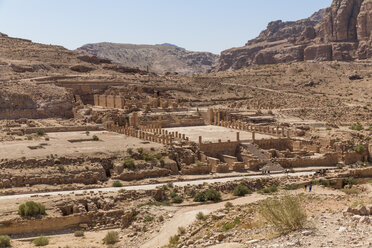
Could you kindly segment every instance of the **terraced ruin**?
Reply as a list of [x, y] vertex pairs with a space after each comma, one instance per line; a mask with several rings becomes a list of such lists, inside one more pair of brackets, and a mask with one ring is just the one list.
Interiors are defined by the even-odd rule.
[[[282, 33], [264, 31], [255, 42], [275, 42], [272, 49], [264, 48], [253, 62], [245, 54], [252, 42], [241, 48], [223, 52], [218, 66], [208, 73], [180, 75], [176, 73], [156, 74], [150, 70], [126, 67], [104, 58], [86, 55], [57, 46], [40, 44], [0, 34], [0, 165], [0, 245], [9, 237], [12, 247], [34, 247], [40, 242], [52, 247], [302, 247], [371, 247], [372, 185], [372, 60], [367, 56], [370, 42], [364, 33], [372, 31], [362, 24], [352, 41], [351, 59], [289, 59], [259, 63], [259, 59], [271, 55], [278, 59], [283, 45], [291, 39]], [[358, 23], [370, 16], [370, 1], [335, 1], [331, 8], [311, 18], [294, 23], [275, 24], [286, 30], [299, 26], [305, 35], [315, 31], [316, 36], [306, 40], [297, 39], [303, 50], [316, 45], [317, 55], [321, 56], [320, 34], [327, 35], [327, 22], [334, 14], [341, 20], [343, 15], [334, 13], [337, 6], [348, 6], [353, 3], [361, 8]], [[281, 226], [282, 220], [274, 221], [266, 214], [272, 206], [279, 206], [295, 224]], [[345, 55], [338, 47], [347, 41], [332, 40], [331, 48]], [[278, 45], [272, 38], [278, 39], [284, 44]], [[337, 21], [338, 35], [342, 30]], [[303, 30], [304, 24], [312, 26]]]

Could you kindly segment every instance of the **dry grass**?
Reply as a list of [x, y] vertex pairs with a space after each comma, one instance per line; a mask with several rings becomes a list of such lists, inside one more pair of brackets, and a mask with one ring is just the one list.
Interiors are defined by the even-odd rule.
[[307, 218], [306, 214], [302, 208], [300, 202], [300, 197], [296, 196], [287, 195], [280, 198], [272, 198], [262, 201], [259, 208], [261, 214], [267, 222], [273, 225], [275, 229], [282, 233], [288, 232], [304, 228]]

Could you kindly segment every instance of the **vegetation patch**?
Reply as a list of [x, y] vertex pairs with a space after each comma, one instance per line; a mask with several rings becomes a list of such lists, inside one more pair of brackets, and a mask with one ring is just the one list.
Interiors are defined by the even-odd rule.
[[21, 204], [18, 209], [18, 213], [20, 216], [27, 217], [34, 217], [45, 214], [45, 207], [43, 204], [34, 202], [35, 201], [28, 201], [28, 202]]
[[208, 190], [201, 192], [199, 192], [195, 195], [194, 200], [196, 202], [201, 202], [210, 201], [217, 202], [221, 201], [221, 197], [222, 199], [220, 192], [214, 189], [208, 189]]
[[301, 206], [300, 201], [300, 197], [296, 196], [287, 195], [280, 198], [273, 198], [262, 201], [259, 206], [259, 210], [261, 214], [267, 222], [273, 225], [275, 229], [282, 233], [288, 232], [300, 229], [302, 229], [306, 223], [307, 217], [304, 211]]
[[104, 238], [103, 241], [105, 244], [109, 245], [117, 243], [119, 240], [119, 236], [118, 232], [114, 231], [109, 231]]
[[33, 241], [33, 244], [36, 246], [45, 246], [49, 244], [49, 238], [48, 238], [44, 236], [41, 236], [37, 238]]
[[5, 235], [0, 235], [0, 247], [10, 247], [10, 242], [11, 240], [9, 236]]
[[234, 196], [245, 196], [247, 194], [252, 194], [252, 191], [246, 186], [242, 184], [240, 184], [235, 187], [233, 192]]

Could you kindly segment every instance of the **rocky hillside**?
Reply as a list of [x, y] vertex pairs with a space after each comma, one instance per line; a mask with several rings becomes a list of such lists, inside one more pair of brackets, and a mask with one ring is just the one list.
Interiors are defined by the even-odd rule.
[[296, 61], [330, 61], [334, 60], [343, 61], [350, 61], [358, 59], [366, 59], [372, 57], [372, 0], [334, 0], [330, 8], [321, 10], [313, 15], [309, 18], [293, 22], [288, 22], [276, 21], [269, 23], [267, 29], [263, 31], [257, 38], [249, 41], [242, 47], [230, 49], [222, 52], [216, 70], [220, 71], [232, 69], [238, 69], [255, 64], [272, 64]]
[[211, 53], [203, 52], [191, 52], [173, 45], [168, 44], [156, 45], [140, 45], [126, 44], [104, 43], [97, 43], [95, 44], [87, 44], [77, 49], [77, 51], [83, 54], [96, 56], [101, 58], [108, 59], [115, 63], [130, 67], [137, 67], [141, 69], [146, 69], [148, 65], [148, 69], [152, 72], [163, 74], [168, 72], [185, 74], [196, 73], [203, 73], [207, 71], [217, 64], [219, 56]]
[[65, 88], [56, 86], [53, 82], [59, 78], [73, 78], [77, 80], [80, 78], [94, 78], [97, 74], [101, 79], [103, 74], [119, 79], [125, 77], [129, 77], [133, 74], [146, 74], [146, 72], [131, 68], [124, 67], [117, 65], [113, 65], [110, 61], [94, 57], [79, 54], [73, 51], [68, 50], [60, 46], [40, 44], [24, 39], [9, 37], [6, 34], [0, 33], [0, 119], [35, 118], [60, 117], [65, 117], [69, 118], [73, 117], [74, 98], [71, 92]]

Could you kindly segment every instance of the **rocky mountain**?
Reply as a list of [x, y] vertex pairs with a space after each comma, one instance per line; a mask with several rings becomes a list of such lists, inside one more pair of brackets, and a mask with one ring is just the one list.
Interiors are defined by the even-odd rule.
[[258, 37], [249, 41], [242, 47], [234, 48], [222, 51], [219, 62], [215, 69], [219, 71], [244, 68], [254, 64], [272, 64], [296, 61], [330, 61], [334, 60], [345, 61], [350, 61], [358, 59], [366, 59], [372, 57], [372, 0], [334, 0], [332, 4], [329, 8], [320, 10], [307, 19], [291, 22], [274, 21], [269, 23], [266, 30], [262, 31]]
[[113, 62], [129, 67], [137, 67], [141, 69], [145, 69], [148, 67], [151, 72], [163, 74], [168, 72], [185, 74], [196, 73], [205, 73], [217, 64], [219, 56], [208, 52], [195, 52], [189, 51], [171, 44], [149, 45], [119, 44], [104, 42], [106, 43], [87, 44], [77, 49], [78, 52], [83, 54], [96, 56], [102, 58], [111, 60]]

